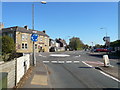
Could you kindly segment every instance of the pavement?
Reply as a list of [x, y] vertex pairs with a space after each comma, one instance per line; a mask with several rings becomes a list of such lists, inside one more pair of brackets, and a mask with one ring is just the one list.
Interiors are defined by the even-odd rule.
[[38, 61], [36, 65], [37, 66], [32, 66], [32, 70], [30, 72], [29, 69], [26, 75], [24, 75], [24, 76], [21, 80], [17, 87], [15, 88], [49, 88], [50, 86], [49, 85], [48, 78], [48, 74], [46, 66], [40, 61]]

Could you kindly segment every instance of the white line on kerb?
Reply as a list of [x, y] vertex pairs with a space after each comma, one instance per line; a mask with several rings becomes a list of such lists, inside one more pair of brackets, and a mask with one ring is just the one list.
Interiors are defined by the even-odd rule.
[[113, 79], [114, 80], [118, 82], [120, 82], [120, 80], [119, 80], [116, 78], [105, 73], [101, 71], [99, 72], [101, 73], [108, 77]]
[[84, 64], [90, 67], [92, 67], [92, 66], [88, 64], [83, 61], [82, 61]]

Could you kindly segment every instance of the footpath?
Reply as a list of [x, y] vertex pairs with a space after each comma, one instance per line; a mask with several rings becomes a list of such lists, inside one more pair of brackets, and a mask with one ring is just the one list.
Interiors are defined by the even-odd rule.
[[46, 66], [41, 62], [39, 62], [41, 61], [37, 62], [36, 66], [31, 66], [29, 70], [27, 72], [23, 77], [19, 83], [18, 83], [17, 87], [14, 88], [50, 88], [50, 85], [48, 81], [49, 77], [48, 79], [48, 74]]

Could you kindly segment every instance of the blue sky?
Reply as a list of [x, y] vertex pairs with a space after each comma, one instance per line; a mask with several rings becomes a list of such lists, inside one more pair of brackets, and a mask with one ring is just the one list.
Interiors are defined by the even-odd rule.
[[[38, 2], [35, 3], [35, 29], [40, 31], [45, 30], [46, 30], [46, 32], [50, 37], [54, 39], [59, 37], [64, 39], [68, 41], [69, 37], [68, 36], [74, 37], [72, 36], [79, 37], [83, 42], [83, 43], [91, 45], [91, 41], [92, 42], [95, 44], [104, 44], [103, 40], [102, 40], [105, 35], [107, 29], [108, 36], [110, 36], [112, 42], [113, 41], [118, 39], [118, 3], [116, 2], [49, 2], [46, 4], [42, 4]], [[11, 2], [3, 2], [2, 5], [2, 20], [5, 25], [5, 27], [18, 26], [23, 27], [24, 25], [28, 25], [30, 29], [31, 27], [32, 29], [32, 7], [31, 9], [32, 3], [28, 2], [15, 2], [17, 3]], [[104, 29], [100, 29], [101, 27], [106, 28]]]

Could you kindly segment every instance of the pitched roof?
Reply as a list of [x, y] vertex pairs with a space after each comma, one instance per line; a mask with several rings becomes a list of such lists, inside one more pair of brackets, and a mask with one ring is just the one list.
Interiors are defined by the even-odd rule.
[[3, 32], [16, 31], [18, 31], [24, 33], [28, 33], [32, 34], [34, 30], [35, 32], [36, 31], [38, 35], [46, 36], [49, 37], [47, 34], [41, 31], [39, 31], [30, 29], [26, 30], [28, 29], [22, 27], [14, 26], [15, 27], [3, 28], [2, 31]]

